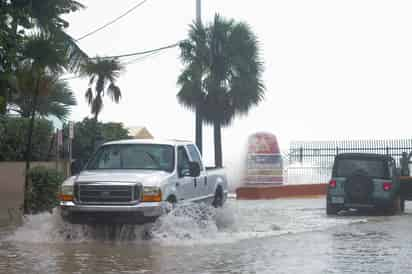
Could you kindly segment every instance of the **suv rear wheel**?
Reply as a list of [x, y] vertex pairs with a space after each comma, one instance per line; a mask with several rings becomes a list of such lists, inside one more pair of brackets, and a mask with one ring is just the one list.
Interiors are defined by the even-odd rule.
[[405, 210], [405, 200], [401, 198], [401, 202], [400, 207], [402, 214]]
[[326, 214], [329, 215], [337, 215], [337, 214], [341, 209], [341, 208], [328, 202], [326, 204]]
[[397, 195], [393, 200], [391, 205], [385, 210], [385, 213], [389, 215], [394, 215], [403, 212], [402, 208], [402, 204], [401, 200], [400, 195]]

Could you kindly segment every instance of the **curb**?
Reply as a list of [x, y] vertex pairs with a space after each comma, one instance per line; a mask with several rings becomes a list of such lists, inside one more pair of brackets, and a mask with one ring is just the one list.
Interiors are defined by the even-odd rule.
[[237, 199], [249, 200], [266, 199], [272, 199], [290, 197], [320, 196], [326, 195], [327, 188], [327, 184], [303, 184], [299, 185], [263, 185], [243, 186], [236, 189], [236, 195]]

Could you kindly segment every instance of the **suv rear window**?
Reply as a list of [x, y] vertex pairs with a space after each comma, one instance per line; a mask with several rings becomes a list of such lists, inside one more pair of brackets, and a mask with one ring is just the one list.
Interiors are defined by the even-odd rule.
[[333, 171], [333, 177], [348, 177], [352, 175], [356, 172], [361, 172], [365, 173], [369, 176], [375, 178], [380, 178], [385, 179], [389, 178], [389, 173], [387, 161], [382, 160], [368, 159], [338, 159], [335, 164]]

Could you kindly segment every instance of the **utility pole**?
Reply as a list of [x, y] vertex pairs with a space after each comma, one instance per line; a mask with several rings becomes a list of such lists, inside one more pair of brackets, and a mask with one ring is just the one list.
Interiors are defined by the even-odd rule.
[[[196, 108], [195, 120], [196, 119], [195, 139], [195, 142], [201, 154], [203, 154], [202, 135], [202, 124], [203, 126], [200, 110], [198, 105]], [[201, 0], [196, 0], [196, 22], [199, 26], [201, 23]], [[201, 88], [201, 83], [199, 83], [199, 88]]]
[[196, 0], [196, 21], [199, 25], [201, 22], [201, 0]]

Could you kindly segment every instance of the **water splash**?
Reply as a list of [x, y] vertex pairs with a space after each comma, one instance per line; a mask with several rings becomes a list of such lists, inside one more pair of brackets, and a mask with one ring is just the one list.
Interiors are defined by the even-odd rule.
[[148, 241], [167, 246], [216, 244], [229, 243], [255, 238], [270, 237], [283, 235], [325, 230], [334, 226], [346, 225], [367, 222], [372, 218], [358, 217], [326, 217], [323, 199], [309, 199], [306, 200], [241, 201], [231, 200], [222, 208], [217, 209], [204, 204], [189, 204], [178, 207], [168, 214], [161, 217], [154, 223], [143, 225], [76, 225], [64, 223], [56, 209], [52, 214], [46, 213], [28, 217], [24, 220], [25, 224], [3, 239], [13, 242], [36, 243], [52, 243], [100, 241], [110, 241], [127, 242], [137, 244]]
[[153, 240], [167, 245], [184, 244], [190, 244], [213, 243], [222, 236], [227, 229], [231, 229], [234, 223], [234, 219], [231, 211], [229, 207], [227, 207], [216, 209], [208, 205], [202, 204], [190, 204], [176, 208], [169, 215], [161, 216], [153, 226], [152, 232]]

